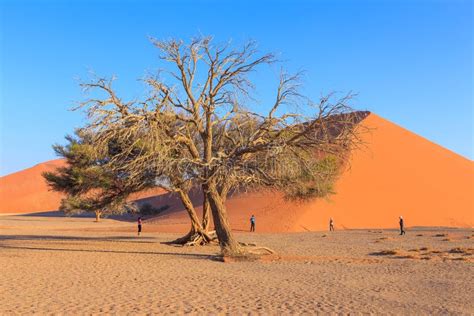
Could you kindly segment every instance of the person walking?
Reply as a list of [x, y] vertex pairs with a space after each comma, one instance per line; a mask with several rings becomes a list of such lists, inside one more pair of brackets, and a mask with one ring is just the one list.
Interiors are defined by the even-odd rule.
[[255, 217], [253, 214], [250, 219], [250, 232], [255, 232]]
[[404, 225], [404, 221], [402, 216], [400, 216], [399, 219], [400, 231], [400, 235], [404, 235], [405, 234]]
[[334, 231], [335, 230], [334, 227], [334, 222], [332, 218], [330, 218], [329, 223], [329, 229], [330, 231]]
[[142, 218], [140, 217], [139, 216], [137, 221], [138, 227], [138, 236], [140, 236], [142, 229]]

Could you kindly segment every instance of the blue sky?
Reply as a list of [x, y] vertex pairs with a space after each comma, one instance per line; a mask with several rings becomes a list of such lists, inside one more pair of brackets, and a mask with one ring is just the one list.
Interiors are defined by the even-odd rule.
[[[118, 90], [126, 97], [140, 96], [144, 89], [138, 79], [160, 67], [157, 50], [148, 41], [149, 36], [160, 38], [174, 37], [187, 39], [198, 34], [213, 35], [218, 42], [232, 39], [235, 45], [249, 39], [257, 40], [261, 52], [276, 52], [290, 71], [305, 70], [304, 93], [313, 98], [333, 90], [345, 92], [352, 90], [359, 94], [354, 106], [370, 110], [398, 124], [470, 159], [474, 159], [473, 130], [473, 65], [472, 61], [473, 23], [473, 1], [407, 1], [219, 1], [42, 1], [0, 0], [0, 176], [55, 158], [51, 144], [64, 142], [63, 137], [85, 122], [82, 113], [68, 110], [83, 98], [77, 79], [87, 79], [90, 70], [102, 76], [118, 75]], [[278, 69], [268, 69], [256, 76], [259, 107], [263, 110], [273, 91]]]

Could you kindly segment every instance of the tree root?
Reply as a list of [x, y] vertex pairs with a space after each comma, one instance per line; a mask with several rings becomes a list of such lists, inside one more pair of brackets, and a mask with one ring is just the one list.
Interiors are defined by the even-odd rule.
[[[250, 254], [259, 255], [271, 254], [275, 254], [275, 251], [267, 247], [258, 247], [256, 243], [251, 243], [239, 242], [239, 245], [246, 247], [256, 247], [247, 250], [247, 249], [244, 251]], [[262, 251], [266, 252], [267, 253], [262, 253]]]
[[239, 245], [244, 246], [257, 246], [257, 244], [255, 243], [251, 243], [239, 242]]
[[269, 254], [275, 254], [275, 251], [267, 247], [259, 247], [249, 250], [249, 252], [254, 254], [261, 255], [265, 255], [260, 251], [266, 251], [268, 255]]
[[209, 232], [195, 233], [185, 244], [184, 242], [184, 246], [200, 246], [209, 244], [217, 242], [217, 236], [214, 230], [213, 232]]
[[206, 232], [200, 231], [202, 232], [193, 232], [191, 231], [186, 235], [175, 240], [170, 243], [175, 244], [177, 244], [185, 246], [200, 246], [209, 244], [214, 243], [217, 241], [217, 236], [215, 231]]

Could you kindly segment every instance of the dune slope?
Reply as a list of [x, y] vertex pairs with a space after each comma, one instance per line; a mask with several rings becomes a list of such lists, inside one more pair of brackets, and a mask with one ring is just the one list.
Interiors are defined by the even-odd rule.
[[[374, 114], [370, 114], [362, 123], [372, 131], [363, 136], [368, 148], [352, 153], [350, 168], [342, 174], [336, 185], [336, 194], [325, 200], [318, 200], [306, 203], [297, 203], [285, 201], [280, 194], [263, 192], [240, 194], [229, 198], [227, 203], [231, 224], [235, 230], [249, 230], [249, 217], [254, 213], [257, 219], [257, 230], [261, 232], [289, 232], [323, 230], [327, 229], [330, 216], [334, 219], [336, 229], [359, 228], [384, 228], [397, 227], [399, 215], [404, 215], [406, 226], [429, 226], [474, 227], [474, 166], [473, 162]], [[187, 218], [184, 212], [175, 212], [171, 209], [171, 213], [155, 221], [161, 225], [160, 229], [167, 231], [176, 231], [179, 223], [181, 231], [186, 228]]]
[[352, 156], [351, 167], [339, 180], [336, 187], [337, 195], [331, 197], [331, 201], [317, 201], [304, 210], [293, 226], [294, 231], [304, 226], [310, 229], [325, 228], [327, 220], [331, 215], [340, 228], [388, 227], [396, 226], [398, 217], [403, 214], [407, 226], [449, 226], [470, 227], [474, 226], [474, 166], [473, 162], [390, 122], [372, 113], [363, 123], [372, 128], [372, 133], [366, 135], [367, 150], [356, 152]]
[[[57, 159], [38, 164], [32, 167], [0, 178], [0, 213], [30, 213], [54, 211], [59, 209], [61, 199], [64, 195], [50, 190], [41, 174], [47, 171], [53, 171], [57, 168], [65, 165], [65, 160], [61, 159]], [[151, 196], [155, 196], [163, 193], [163, 190], [157, 188], [133, 194], [132, 193], [131, 200], [145, 199]]]
[[0, 213], [26, 213], [48, 211], [57, 210], [59, 206], [61, 198], [61, 194], [49, 190], [48, 186], [42, 177], [42, 172], [51, 171], [59, 167], [64, 166], [65, 162], [61, 159], [57, 159], [38, 164], [32, 167], [0, 178]]

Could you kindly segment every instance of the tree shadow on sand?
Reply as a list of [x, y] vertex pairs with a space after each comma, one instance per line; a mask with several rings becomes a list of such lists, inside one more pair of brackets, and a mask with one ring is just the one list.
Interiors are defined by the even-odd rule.
[[[0, 242], [5, 241], [62, 241], [61, 245], [79, 246], [79, 244], [67, 243], [68, 242], [112, 242], [153, 244], [167, 244], [159, 241], [152, 237], [133, 237], [129, 236], [101, 237], [85, 237], [65, 236], [43, 235], [4, 235], [0, 237]], [[21, 250], [71, 252], [104, 253], [125, 254], [154, 255], [171, 256], [189, 259], [195, 259], [218, 260], [218, 256], [210, 254], [194, 253], [165, 252], [163, 251], [136, 251], [118, 250], [96, 249], [52, 247], [42, 246], [20, 246], [0, 244], [0, 249], [16, 249]]]
[[156, 239], [152, 237], [146, 237], [124, 236], [115, 236], [93, 237], [82, 237], [70, 236], [48, 235], [0, 235], [0, 241], [5, 240], [24, 240], [22, 241], [31, 240], [58, 241], [82, 241], [113, 242], [136, 243], [157, 243]]
[[206, 254], [200, 254], [178, 253], [169, 252], [139, 251], [131, 251], [109, 250], [83, 249], [56, 248], [40, 247], [14, 246], [0, 245], [0, 248], [9, 249], [33, 250], [40, 251], [54, 251], [77, 252], [102, 253], [128, 254], [151, 255], [161, 255], [179, 257], [191, 259], [213, 259], [217, 256]]

